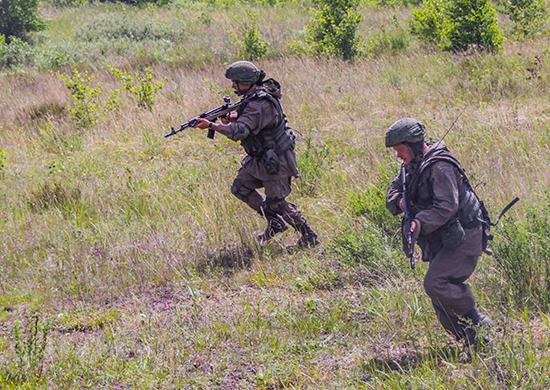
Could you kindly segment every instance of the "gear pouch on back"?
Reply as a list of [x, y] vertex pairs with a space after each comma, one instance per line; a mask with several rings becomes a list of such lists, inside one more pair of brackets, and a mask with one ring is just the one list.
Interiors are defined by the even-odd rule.
[[462, 226], [459, 221], [458, 217], [453, 217], [442, 229], [441, 234], [442, 242], [443, 246], [447, 249], [455, 249], [463, 243], [465, 239], [465, 232]]
[[269, 175], [275, 174], [279, 171], [280, 167], [280, 163], [279, 158], [275, 151], [272, 149], [268, 149], [265, 153], [263, 158], [266, 171]]

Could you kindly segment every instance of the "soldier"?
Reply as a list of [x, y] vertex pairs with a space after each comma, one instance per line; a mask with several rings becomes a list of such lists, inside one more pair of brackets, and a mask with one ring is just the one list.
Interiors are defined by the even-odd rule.
[[[198, 117], [198, 128], [205, 129], [212, 129], [234, 141], [240, 141], [247, 155], [242, 161], [242, 165], [231, 187], [231, 193], [267, 219], [267, 228], [256, 237], [262, 243], [287, 230], [287, 223], [300, 233], [299, 246], [316, 246], [319, 242], [318, 236], [307, 223], [304, 217], [294, 204], [286, 200], [291, 191], [291, 179], [298, 176], [298, 169], [295, 151], [295, 136], [287, 121], [280, 102], [282, 95], [280, 83], [273, 79], [264, 80], [265, 72], [258, 70], [253, 63], [246, 61], [238, 61], [229, 66], [224, 76], [232, 82], [232, 87], [237, 95], [242, 97], [242, 102], [238, 110], [223, 120], [221, 125]], [[265, 195], [257, 190], [264, 187]]]
[[[482, 225], [486, 223], [483, 218], [482, 205], [474, 192], [462, 167], [458, 160], [452, 156], [442, 140], [425, 142], [425, 126], [420, 122], [411, 118], [404, 118], [392, 124], [385, 134], [385, 147], [392, 147], [405, 165], [407, 189], [412, 217], [411, 231], [422, 251], [422, 259], [430, 263], [424, 279], [424, 289], [431, 300], [438, 318], [444, 329], [458, 340], [464, 340], [467, 345], [487, 343], [491, 341], [479, 333], [482, 328], [489, 329], [493, 324], [492, 320], [477, 309], [470, 286], [464, 282], [472, 275], [478, 260], [486, 245], [486, 236]], [[386, 206], [393, 215], [397, 215], [404, 211], [402, 196], [402, 181], [399, 175], [391, 184], [386, 195]]]

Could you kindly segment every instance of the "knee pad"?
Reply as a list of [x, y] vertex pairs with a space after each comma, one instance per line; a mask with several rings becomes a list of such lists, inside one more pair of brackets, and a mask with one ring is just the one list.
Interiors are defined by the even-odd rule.
[[251, 191], [251, 190], [245, 187], [243, 182], [239, 179], [235, 179], [231, 187], [231, 193], [236, 197], [241, 200], [241, 201], [246, 202], [248, 201], [248, 197]]
[[282, 215], [285, 213], [288, 203], [284, 198], [276, 198], [278, 199], [266, 198], [264, 207], [267, 208], [280, 215]]

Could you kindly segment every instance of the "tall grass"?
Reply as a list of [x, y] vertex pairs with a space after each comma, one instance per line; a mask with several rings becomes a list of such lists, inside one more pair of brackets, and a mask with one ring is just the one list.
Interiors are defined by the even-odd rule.
[[[299, 236], [291, 230], [262, 247], [253, 239], [266, 223], [229, 193], [244, 152], [238, 145], [218, 135], [213, 141], [194, 128], [165, 140], [164, 133], [198, 113], [222, 103], [220, 97], [231, 92], [223, 70], [239, 53], [232, 38], [241, 24], [236, 9], [197, 3], [187, 8], [176, 2], [173, 8], [138, 9], [109, 4], [78, 8], [44, 7], [50, 27], [36, 39], [35, 50], [52, 56], [35, 57], [35, 64], [2, 69], [0, 89], [0, 303], [0, 382], [4, 388], [177, 388], [192, 389], [447, 388], [547, 388], [549, 322], [545, 262], [548, 233], [547, 195], [549, 185], [547, 100], [549, 62], [543, 49], [547, 38], [534, 42], [507, 42], [501, 55], [439, 53], [412, 40], [399, 50], [381, 49], [352, 63], [295, 56], [286, 47], [307, 23], [310, 10], [302, 4], [257, 6], [257, 25], [274, 53], [256, 63], [283, 84], [283, 104], [290, 123], [298, 132], [297, 152], [302, 175], [294, 181], [291, 197], [321, 237], [322, 246], [307, 250], [289, 248]], [[400, 167], [392, 152], [384, 147], [383, 134], [389, 125], [404, 115], [424, 120], [430, 136], [441, 137], [458, 117], [445, 141], [466, 168], [477, 191], [494, 217], [515, 194], [523, 199], [495, 230], [494, 257], [483, 256], [471, 282], [479, 304], [497, 323], [493, 348], [477, 353], [454, 343], [442, 330], [422, 289], [424, 262], [411, 271], [399, 248], [399, 221], [384, 210], [384, 191]], [[99, 107], [105, 107], [118, 89], [118, 104], [97, 116], [94, 126], [80, 128], [69, 111], [75, 102], [65, 83], [55, 73], [70, 75], [76, 69], [93, 75]], [[108, 66], [133, 74], [150, 66], [152, 82], [165, 81], [150, 110], [139, 107], [132, 95], [125, 92]], [[365, 6], [362, 34], [385, 40], [408, 15], [408, 9]], [[34, 347], [24, 352], [14, 347], [29, 340]]]

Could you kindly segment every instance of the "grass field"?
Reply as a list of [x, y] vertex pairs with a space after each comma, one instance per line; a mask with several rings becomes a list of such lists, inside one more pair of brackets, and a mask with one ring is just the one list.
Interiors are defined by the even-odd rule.
[[[510, 22], [502, 16], [501, 25], [508, 37], [501, 54], [451, 53], [423, 45], [406, 32], [410, 9], [362, 5], [361, 56], [353, 62], [311, 58], [294, 51], [312, 14], [309, 4], [294, 3], [243, 7], [230, 3], [177, 2], [166, 8], [98, 4], [71, 8], [43, 5], [42, 15], [49, 20], [47, 30], [34, 35], [31, 59], [0, 71], [0, 382], [2, 388], [165, 389], [550, 389], [549, 317], [550, 291], [550, 217], [549, 36], [543, 34], [533, 41], [516, 41], [508, 32]], [[440, 137], [456, 122], [444, 141], [461, 161], [493, 217], [516, 195], [522, 199], [494, 230], [493, 257], [483, 256], [470, 283], [481, 307], [496, 323], [492, 347], [474, 352], [453, 341], [440, 327], [421, 285], [426, 263], [411, 271], [396, 239], [400, 221], [385, 210], [384, 192], [400, 167], [395, 155], [384, 147], [383, 135], [388, 126], [406, 115], [425, 122], [430, 136]], [[223, 95], [232, 92], [223, 70], [242, 55], [242, 34], [254, 20], [270, 49], [257, 65], [283, 84], [283, 104], [291, 125], [299, 132], [297, 151], [301, 173], [290, 196], [320, 236], [322, 244], [314, 249], [287, 250], [299, 237], [291, 231], [263, 247], [253, 237], [264, 228], [264, 222], [229, 192], [244, 152], [240, 146], [218, 135], [213, 141], [196, 129], [165, 139], [163, 135], [192, 116], [221, 104]], [[397, 46], [382, 45], [389, 37], [402, 43]], [[158, 87], [141, 94], [138, 87]]]

